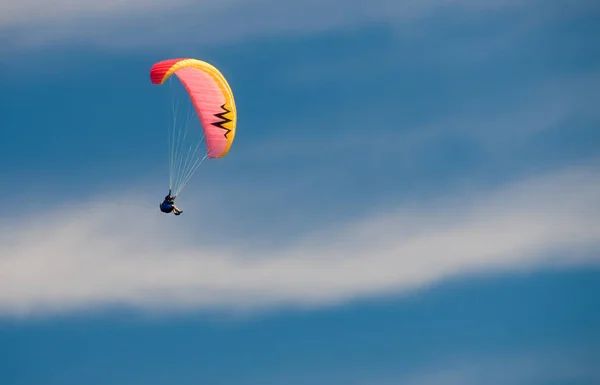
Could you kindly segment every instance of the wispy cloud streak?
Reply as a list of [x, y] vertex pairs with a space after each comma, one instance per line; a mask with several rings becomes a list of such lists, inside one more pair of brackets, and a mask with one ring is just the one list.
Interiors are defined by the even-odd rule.
[[[365, 296], [405, 292], [464, 274], [599, 262], [598, 255], [589, 253], [600, 245], [600, 171], [596, 168], [582, 168], [517, 183], [493, 192], [461, 195], [434, 202], [389, 204], [389, 210], [325, 228], [316, 227], [314, 231], [276, 249], [259, 249], [227, 232], [227, 226], [219, 225], [222, 235], [209, 244], [199, 244], [198, 236], [203, 230], [190, 222], [178, 232], [169, 227], [174, 222], [156, 212], [156, 207], [124, 207], [102, 201], [21, 218], [5, 218], [0, 221], [0, 313], [24, 314], [111, 305], [122, 305], [158, 310], [181, 308], [240, 310], [284, 305], [322, 306]], [[201, 219], [188, 214], [188, 221], [206, 221], [213, 215], [205, 210]], [[258, 221], [265, 219], [245, 218], [239, 220]]]
[[[177, 0], [167, 3], [155, 0], [146, 1], [134, 0], [85, 1], [61, 0], [50, 2], [38, 0], [4, 2], [0, 6], [0, 32], [5, 33], [12, 47], [29, 48], [60, 42], [85, 42], [110, 47], [136, 47], [150, 45], [181, 44], [180, 39], [206, 44], [237, 41], [262, 36], [320, 32], [333, 29], [378, 23], [393, 25], [403, 22], [421, 19], [442, 12], [460, 12], [467, 15], [503, 10], [518, 10], [543, 4], [548, 10], [547, 2], [542, 3], [537, 0], [519, 1], [510, 0], [481, 2], [469, 0], [446, 1], [442, 0], [413, 1], [377, 0], [368, 1], [360, 0], [345, 1], [342, 8], [337, 1], [312, 0], [300, 2], [280, 2], [269, 0], [246, 1], [240, 0], [193, 2], [189, 0]], [[569, 7], [569, 11], [584, 7], [578, 3]]]
[[[468, 360], [460, 360], [439, 368], [432, 368], [427, 372], [402, 378], [401, 383], [412, 385], [472, 385], [484, 383], [492, 385], [509, 384], [537, 384], [557, 382], [585, 384], [592, 384], [600, 381], [600, 371], [592, 358], [598, 352], [588, 349], [582, 349], [578, 347], [567, 347], [557, 351], [554, 347], [548, 351], [533, 352], [487, 357], [479, 357]], [[376, 382], [381, 385], [390, 385], [398, 382], [392, 381]]]

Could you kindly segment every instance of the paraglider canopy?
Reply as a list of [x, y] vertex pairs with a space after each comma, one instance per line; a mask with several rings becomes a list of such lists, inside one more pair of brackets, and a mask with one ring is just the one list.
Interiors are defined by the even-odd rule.
[[162, 84], [174, 73], [180, 80], [186, 89], [201, 121], [206, 138], [209, 158], [221, 158], [229, 151], [235, 135], [237, 113], [233, 94], [229, 85], [223, 75], [213, 66], [203, 61], [192, 59], [172, 59], [155, 63], [150, 72], [152, 84]]
[[[170, 186], [173, 190], [174, 195], [178, 195], [183, 187], [205, 158], [221, 158], [229, 152], [236, 133], [237, 113], [235, 102], [232, 91], [227, 81], [218, 69], [206, 62], [190, 58], [179, 58], [161, 61], [153, 65], [150, 71], [150, 79], [153, 84], [163, 85], [174, 73], [184, 87], [195, 112], [196, 118], [201, 123], [202, 137], [206, 145], [206, 153], [201, 160], [199, 156], [203, 152], [198, 152], [200, 141], [195, 150], [192, 143], [186, 157], [184, 156], [190, 121], [181, 128], [174, 127], [170, 137]], [[178, 122], [175, 116], [174, 122]]]

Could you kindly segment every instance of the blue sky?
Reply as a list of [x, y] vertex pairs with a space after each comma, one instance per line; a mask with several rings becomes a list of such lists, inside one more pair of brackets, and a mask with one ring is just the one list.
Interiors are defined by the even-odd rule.
[[[0, 32], [7, 42], [0, 49], [0, 186], [16, 199], [0, 216], [0, 382], [6, 384], [338, 384], [597, 384], [600, 376], [594, 357], [600, 356], [599, 281], [600, 212], [599, 113], [600, 82], [599, 7], [592, 1], [419, 1], [309, 1], [289, 4], [274, 1], [172, 2], [168, 11], [160, 1], [92, 1], [76, 6], [65, 0], [48, 7], [45, 2], [32, 0], [0, 6]], [[226, 158], [205, 162], [177, 200], [185, 212], [181, 217], [165, 216], [156, 207], [168, 188], [167, 137], [170, 106], [165, 89], [150, 84], [148, 72], [153, 63], [170, 57], [194, 57], [213, 63], [225, 74], [235, 92], [239, 121], [235, 143]]]

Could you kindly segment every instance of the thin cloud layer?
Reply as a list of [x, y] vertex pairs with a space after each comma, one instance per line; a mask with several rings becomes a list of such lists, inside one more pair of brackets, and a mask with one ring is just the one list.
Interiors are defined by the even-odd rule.
[[471, 357], [446, 364], [446, 367], [430, 368], [422, 373], [404, 378], [400, 381], [370, 381], [380, 385], [390, 385], [398, 383], [413, 385], [476, 385], [484, 383], [492, 385], [515, 384], [575, 383], [580, 384], [593, 384], [600, 381], [600, 371], [592, 358], [599, 353], [595, 351], [589, 351], [576, 346], [568, 346], [561, 349], [554, 348], [541, 351], [486, 357]]
[[6, 33], [11, 47], [34, 48], [48, 44], [70, 42], [93, 44], [111, 47], [124, 47], [173, 44], [177, 46], [185, 40], [188, 44], [234, 42], [262, 36], [318, 32], [326, 30], [376, 23], [393, 23], [424, 18], [440, 11], [459, 11], [467, 14], [518, 8], [535, 4], [537, 0], [522, 2], [511, 0], [496, 0], [483, 3], [470, 0], [459, 0], [450, 2], [443, 0], [412, 1], [376, 0], [369, 1], [359, 0], [346, 1], [343, 8], [335, 1], [310, 0], [301, 2], [281, 2], [270, 0], [258, 0], [254, 1], [232, 0], [223, 1], [207, 0], [196, 2], [189, 0], [177, 0], [167, 3], [155, 0], [145, 0], [123, 1], [119, 0], [89, 1], [60, 0], [49, 2], [38, 0], [3, 2], [0, 6], [0, 32]]
[[[99, 201], [33, 215], [23, 219], [5, 218], [0, 221], [0, 313], [21, 315], [118, 305], [156, 311], [180, 309], [215, 309], [235, 311], [284, 306], [325, 306], [367, 296], [397, 294], [434, 284], [448, 278], [472, 274], [600, 262], [598, 255], [593, 253], [600, 244], [600, 168], [581, 168], [516, 183], [493, 192], [463, 195], [435, 202], [389, 204], [389, 210], [326, 228], [315, 225], [315, 231], [276, 249], [261, 249], [233, 234], [227, 234], [226, 222], [217, 226], [223, 235], [209, 244], [198, 238], [203, 232], [199, 222], [209, 222], [213, 214], [204, 210], [201, 217], [189, 211], [183, 231], [176, 230], [178, 222], [157, 212], [156, 207], [127, 207]], [[260, 221], [266, 218], [242, 218], [248, 221]], [[211, 206], [226, 207], [214, 201]]]
[[[0, 5], [0, 26], [5, 27], [36, 24], [46, 21], [67, 24], [75, 19], [83, 20], [92, 18], [115, 17], [132, 17], [163, 13], [175, 10], [213, 11], [226, 9], [235, 12], [236, 8], [252, 7], [264, 12], [269, 6], [273, 7], [275, 2], [267, 0], [246, 1], [242, 0], [230, 0], [226, 1], [204, 0], [198, 2], [190, 0], [176, 0], [168, 3], [158, 0], [115, 0], [97, 1], [57, 0], [50, 3], [40, 0], [24, 0], [20, 1], [4, 2]], [[415, 1], [407, 0], [396, 2], [386, 0], [366, 1], [350, 0], [346, 9], [337, 9], [339, 15], [343, 16], [354, 15], [359, 11], [363, 11], [363, 16], [376, 15], [382, 15], [386, 11], [402, 11], [411, 15], [433, 8], [448, 6], [464, 6], [474, 9], [487, 9], [519, 3], [514, 1], [489, 1], [484, 6], [475, 1], [465, 0], [460, 0], [449, 3], [439, 0]], [[275, 7], [276, 11], [288, 9], [306, 9], [305, 13], [315, 13], [319, 11], [332, 11], [336, 9], [335, 2], [310, 0], [301, 4], [289, 4], [284, 8]]]

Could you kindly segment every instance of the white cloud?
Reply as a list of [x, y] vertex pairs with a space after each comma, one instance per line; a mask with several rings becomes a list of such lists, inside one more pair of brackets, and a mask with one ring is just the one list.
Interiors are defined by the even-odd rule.
[[308, 0], [300, 2], [283, 2], [271, 0], [257, 0], [253, 1], [235, 0], [220, 1], [212, 0], [177, 0], [169, 2], [154, 0], [117, 0], [97, 1], [58, 0], [52, 1], [34, 0], [14, 1], [0, 2], [0, 31], [6, 31], [7, 41], [12, 47], [29, 48], [56, 42], [83, 42], [112, 47], [131, 47], [149, 44], [165, 44], [177, 46], [185, 41], [189, 44], [237, 41], [259, 36], [317, 32], [331, 29], [382, 22], [396, 24], [402, 21], [417, 19], [430, 15], [440, 10], [454, 10], [470, 12], [495, 11], [499, 8], [518, 8], [535, 1], [498, 0], [482, 2], [470, 0], [402, 0], [349, 0], [342, 3], [334, 0]]
[[177, 0], [166, 3], [161, 0], [108, 0], [104, 1], [92, 0], [85, 1], [73, 0], [57, 0], [50, 2], [39, 0], [24, 0], [20, 1], [5, 1], [0, 4], [0, 26], [5, 27], [27, 24], [34, 24], [46, 21], [61, 23], [69, 23], [76, 19], [84, 20], [94, 18], [128, 16], [126, 17], [144, 16], [150, 14], [158, 14], [176, 10], [185, 11], [206, 11], [225, 10], [235, 12], [236, 8], [255, 7], [262, 13], [273, 7], [272, 14], [287, 10], [304, 11], [295, 15], [304, 18], [309, 15], [316, 16], [327, 13], [330, 19], [344, 19], [350, 16], [357, 17], [361, 12], [363, 16], [376, 15], [381, 16], [386, 12], [415, 14], [420, 10], [450, 5], [463, 5], [475, 8], [492, 8], [496, 5], [504, 3], [516, 3], [512, 1], [491, 1], [482, 6], [477, 2], [467, 0], [449, 1], [438, 0], [418, 1], [407, 0], [396, 2], [386, 0], [364, 1], [351, 0], [346, 2], [348, 7], [340, 8], [336, 1], [322, 1], [310, 0], [298, 3], [291, 3], [283, 7], [277, 7], [275, 2], [267, 0], [228, 0], [224, 1], [208, 0]]
[[552, 348], [545, 351], [539, 351], [492, 356], [474, 357], [458, 360], [439, 367], [433, 367], [420, 373], [407, 376], [400, 381], [395, 380], [387, 381], [370, 381], [369, 384], [391, 385], [396, 384], [421, 385], [478, 385], [484, 383], [489, 385], [555, 383], [597, 383], [600, 379], [600, 371], [592, 358], [597, 356], [598, 352], [580, 348], [567, 346], [560, 349]]
[[[396, 206], [390, 203], [386, 212], [323, 228], [315, 224], [314, 232], [279, 247], [259, 248], [254, 240], [246, 240], [237, 233], [229, 233], [226, 199], [210, 197], [211, 207], [196, 208], [185, 205], [186, 214], [179, 218], [161, 215], [155, 206], [126, 206], [102, 201], [70, 205], [53, 211], [0, 220], [0, 312], [8, 314], [40, 313], [110, 305], [122, 305], [166, 311], [178, 308], [244, 310], [275, 306], [322, 306], [373, 295], [398, 293], [433, 284], [450, 277], [484, 272], [599, 262], [599, 255], [589, 253], [600, 245], [600, 172], [598, 168], [582, 168], [517, 183], [495, 192], [472, 194], [435, 202], [409, 202]], [[268, 219], [237, 218], [232, 214], [231, 221]], [[263, 234], [267, 240], [277, 234]]]

